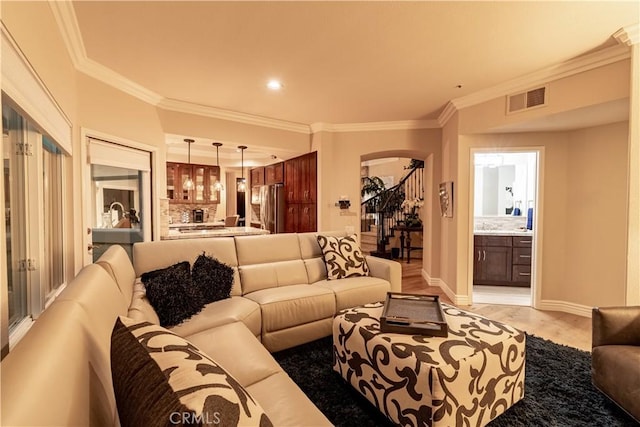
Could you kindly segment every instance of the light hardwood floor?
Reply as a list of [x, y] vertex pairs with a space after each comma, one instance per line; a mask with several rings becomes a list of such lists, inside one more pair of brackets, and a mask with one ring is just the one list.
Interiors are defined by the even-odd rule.
[[[488, 304], [474, 304], [470, 306], [459, 306], [461, 308], [510, 325], [536, 336], [550, 340], [554, 342], [587, 351], [591, 351], [591, 318], [559, 312], [536, 310], [530, 307]], [[403, 274], [402, 287], [403, 292], [423, 294], [439, 295], [443, 302], [451, 304], [450, 300], [438, 286], [428, 286], [421, 274], [422, 266], [420, 260], [412, 259], [409, 265], [405, 260], [401, 262]]]

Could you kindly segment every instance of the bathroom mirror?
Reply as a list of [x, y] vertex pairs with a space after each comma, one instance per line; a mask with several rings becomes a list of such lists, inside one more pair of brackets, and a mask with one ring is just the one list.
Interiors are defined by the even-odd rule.
[[514, 210], [520, 209], [522, 215], [526, 215], [526, 208], [533, 202], [535, 195], [535, 189], [536, 157], [535, 153], [475, 153], [474, 158], [475, 171], [474, 180], [474, 216], [506, 216], [513, 215]]

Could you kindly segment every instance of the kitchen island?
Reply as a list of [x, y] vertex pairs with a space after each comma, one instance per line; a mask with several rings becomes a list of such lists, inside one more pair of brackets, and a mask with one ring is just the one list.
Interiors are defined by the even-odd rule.
[[184, 228], [179, 230], [174, 228], [169, 228], [169, 234], [160, 238], [163, 240], [186, 239], [194, 238], [215, 237], [243, 236], [244, 235], [258, 235], [269, 234], [269, 231], [252, 227], [224, 227], [220, 227], [203, 229], [193, 228]]

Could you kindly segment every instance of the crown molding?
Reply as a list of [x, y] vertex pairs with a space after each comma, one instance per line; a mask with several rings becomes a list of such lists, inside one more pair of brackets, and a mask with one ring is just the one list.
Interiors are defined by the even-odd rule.
[[198, 115], [202, 116], [260, 126], [307, 134], [310, 133], [309, 125], [300, 123], [292, 122], [249, 114], [207, 106], [172, 99], [164, 98], [156, 105], [160, 108], [167, 110]]
[[75, 68], [79, 71], [135, 97], [153, 105], [157, 105], [162, 100], [162, 96], [140, 85], [105, 66], [95, 61], [88, 58], [73, 6], [72, 2], [68, 1], [61, 1], [49, 0], [49, 4], [63, 39]]
[[467, 96], [454, 99], [451, 102], [457, 110], [478, 104], [505, 95], [518, 91], [528, 89], [537, 85], [543, 84], [569, 76], [584, 72], [629, 58], [631, 53], [627, 46], [615, 46], [610, 48], [605, 49], [567, 61], [561, 64], [552, 66], [477, 92]]
[[456, 107], [455, 106], [452, 102], [448, 102], [447, 104], [439, 116], [437, 120], [440, 126], [444, 127], [448, 121], [457, 111]]
[[323, 131], [330, 132], [352, 132], [375, 131], [400, 130], [406, 130], [429, 129], [440, 128], [440, 125], [437, 120], [406, 120], [404, 121], [390, 121], [380, 122], [354, 123], [334, 124], [319, 122], [310, 125], [311, 133], [315, 133]]
[[593, 69], [630, 58], [630, 51], [627, 45], [618, 45], [570, 60], [564, 63], [552, 66], [474, 93], [467, 96], [453, 99], [449, 102], [438, 118], [439, 126], [444, 126], [457, 110], [472, 106], [515, 92], [533, 87]]
[[636, 23], [631, 25], [623, 27], [612, 35], [619, 43], [629, 46], [640, 43], [640, 23]]
[[0, 21], [0, 50], [2, 54], [2, 64], [1, 71], [2, 89], [22, 110], [42, 127], [60, 146], [68, 155], [72, 154], [72, 145], [73, 124], [30, 62], [13, 37], [3, 21]]
[[75, 68], [79, 69], [81, 65], [87, 58], [86, 51], [80, 31], [77, 22], [77, 18], [73, 7], [72, 2], [49, 0], [49, 5], [51, 9], [70, 57]]
[[333, 132], [349, 132], [426, 129], [443, 127], [456, 111], [511, 93], [599, 67], [629, 58], [630, 54], [629, 46], [638, 43], [640, 36], [639, 24], [624, 27], [613, 35], [621, 44], [610, 48], [576, 58], [559, 65], [555, 65], [513, 80], [450, 101], [436, 120], [414, 120], [379, 122], [332, 124], [319, 122], [310, 125], [244, 113], [165, 98], [159, 94], [150, 90], [93, 60], [88, 59], [72, 1], [48, 1], [73, 64], [77, 70], [143, 101], [163, 109], [289, 131], [308, 134], [324, 131]]

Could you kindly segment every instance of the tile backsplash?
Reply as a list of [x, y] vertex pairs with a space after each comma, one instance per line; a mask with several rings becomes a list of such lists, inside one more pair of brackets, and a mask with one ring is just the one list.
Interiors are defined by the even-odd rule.
[[526, 216], [483, 216], [479, 217], [474, 217], [474, 230], [504, 230], [509, 231], [521, 229], [526, 227]]
[[192, 211], [194, 209], [204, 209], [204, 222], [211, 222], [215, 219], [217, 210], [218, 204], [189, 204], [171, 203], [169, 206], [169, 214], [173, 224], [182, 223], [182, 213], [186, 211], [189, 213], [189, 222], [193, 222]]

